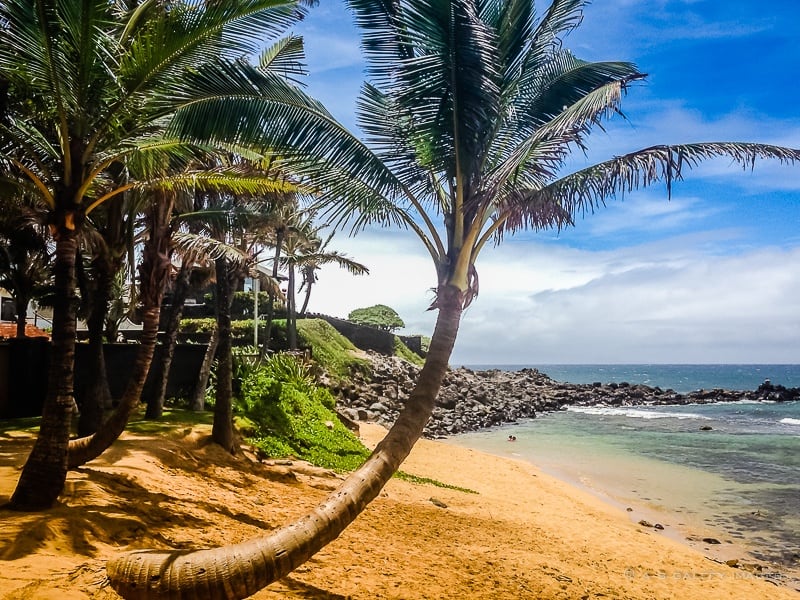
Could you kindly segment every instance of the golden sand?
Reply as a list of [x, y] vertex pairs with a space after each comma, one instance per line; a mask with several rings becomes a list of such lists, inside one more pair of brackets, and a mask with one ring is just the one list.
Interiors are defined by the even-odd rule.
[[[407, 473], [474, 490], [477, 494], [395, 479], [390, 482], [377, 500], [333, 543], [285, 579], [257, 594], [253, 598], [376, 599], [659, 599], [694, 600], [741, 599], [799, 600], [798, 592], [776, 586], [746, 570], [715, 562], [650, 528], [632, 523], [624, 511], [542, 472], [528, 464], [442, 443], [420, 440], [402, 469]], [[110, 599], [119, 597], [104, 583], [106, 559], [123, 550], [147, 547], [195, 548], [241, 541], [278, 526], [303, 513], [338, 484], [337, 475], [297, 463], [290, 465], [262, 465], [246, 453], [234, 458], [207, 442], [208, 428], [197, 427], [166, 438], [126, 434], [104, 456], [69, 476], [67, 491], [58, 507], [42, 513], [0, 512], [0, 598], [34, 600]], [[0, 504], [9, 498], [33, 439], [28, 436], [0, 434]], [[361, 434], [367, 444], [375, 444], [384, 433], [379, 426], [364, 425]]]

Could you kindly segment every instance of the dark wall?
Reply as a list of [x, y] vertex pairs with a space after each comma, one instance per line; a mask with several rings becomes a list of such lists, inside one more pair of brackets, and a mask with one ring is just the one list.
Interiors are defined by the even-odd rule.
[[[14, 338], [0, 344], [0, 418], [20, 418], [40, 415], [47, 390], [47, 370], [50, 342], [44, 338]], [[167, 397], [186, 397], [193, 392], [207, 345], [203, 344], [177, 344], [167, 387]], [[110, 389], [113, 397], [118, 400], [123, 395], [139, 346], [138, 344], [105, 344], [104, 351]], [[88, 344], [76, 344], [75, 379], [76, 400], [81, 403], [80, 390], [86, 389], [86, 382], [94, 375], [88, 367]], [[145, 401], [155, 393], [155, 380], [160, 363], [163, 346], [159, 345], [156, 349], [151, 369], [142, 394], [142, 401]]]
[[372, 350], [386, 355], [390, 355], [394, 354], [394, 334], [380, 329], [355, 324], [348, 321], [327, 316], [315, 315], [315, 317], [320, 318], [326, 321], [335, 328], [338, 332], [349, 340], [358, 348], [362, 350]]

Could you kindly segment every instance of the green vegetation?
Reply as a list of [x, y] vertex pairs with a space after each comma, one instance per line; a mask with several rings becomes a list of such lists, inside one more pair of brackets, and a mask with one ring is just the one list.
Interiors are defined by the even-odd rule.
[[395, 477], [402, 480], [408, 481], [415, 484], [421, 484], [431, 485], [446, 489], [450, 489], [471, 494], [478, 494], [478, 492], [474, 490], [444, 483], [434, 479], [412, 475], [402, 471], [395, 472]]
[[385, 305], [379, 304], [369, 307], [356, 309], [350, 312], [348, 316], [348, 320], [356, 324], [370, 326], [387, 331], [393, 331], [406, 325], [395, 310]]
[[211, 425], [213, 420], [213, 412], [207, 411], [194, 411], [183, 409], [177, 409], [171, 408], [164, 410], [158, 420], [146, 419], [143, 412], [130, 419], [127, 428], [128, 431], [141, 434], [160, 434], [169, 433], [175, 430], [179, 427], [182, 429], [196, 425]]
[[334, 410], [335, 400], [329, 391], [315, 384], [307, 366], [291, 355], [276, 355], [248, 373], [241, 383], [241, 395], [238, 408], [245, 419], [242, 423], [251, 443], [269, 457], [295, 456], [321, 466], [338, 470], [352, 470], [359, 466], [369, 454], [369, 450], [339, 420]]
[[313, 353], [313, 359], [320, 365], [333, 377], [337, 379], [346, 379], [354, 372], [368, 372], [371, 367], [369, 360], [356, 356], [358, 350], [353, 344], [326, 321], [319, 319], [303, 319], [298, 321], [298, 335], [302, 345], [311, 346]]
[[395, 336], [394, 341], [394, 355], [399, 357], [411, 363], [421, 367], [424, 363], [424, 359], [407, 347], [399, 337]]

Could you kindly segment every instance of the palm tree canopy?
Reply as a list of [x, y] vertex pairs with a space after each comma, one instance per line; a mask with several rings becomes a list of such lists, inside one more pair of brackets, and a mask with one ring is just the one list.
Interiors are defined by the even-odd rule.
[[670, 192], [671, 183], [702, 160], [724, 155], [747, 169], [760, 157], [790, 162], [800, 161], [800, 151], [763, 144], [741, 143], [706, 143], [656, 147], [625, 155], [575, 173], [565, 173], [565, 162], [572, 151], [586, 149], [587, 136], [608, 117], [621, 114], [621, 100], [631, 84], [646, 77], [630, 62], [584, 62], [563, 46], [563, 40], [581, 21], [587, 0], [555, 0], [541, 12], [533, 0], [350, 0], [349, 4], [362, 31], [370, 81], [364, 85], [358, 104], [358, 121], [366, 136], [362, 145], [355, 141], [327, 152], [327, 160], [302, 165], [309, 177], [328, 193], [320, 204], [324, 215], [339, 226], [348, 221], [356, 231], [370, 223], [403, 224], [419, 236], [435, 261], [440, 281], [466, 291], [474, 282], [476, 257], [487, 242], [519, 230], [560, 227], [571, 224], [577, 213], [593, 209], [615, 195], [664, 180]]
[[[119, 183], [118, 176], [133, 163], [136, 174], [149, 176], [169, 160], [172, 167], [183, 167], [212, 149], [203, 144], [214, 121], [203, 121], [182, 115], [182, 129], [196, 128], [197, 134], [191, 140], [174, 135], [170, 125], [181, 111], [211, 95], [231, 99], [224, 82], [213, 79], [213, 74], [226, 73], [228, 79], [240, 79], [252, 69], [261, 75], [263, 87], [278, 95], [278, 88], [291, 87], [291, 78], [302, 73], [301, 40], [293, 36], [263, 50], [259, 66], [250, 66], [242, 58], [260, 51], [264, 38], [273, 38], [303, 15], [294, 0], [247, 0], [240, 2], [207, 2], [200, 0], [167, 3], [154, 0], [137, 3], [102, 0], [75, 3], [52, 0], [13, 0], [0, 4], [0, 17], [4, 43], [0, 49], [0, 79], [8, 84], [5, 111], [0, 122], [0, 157], [8, 172], [23, 173], [25, 181], [39, 191], [52, 210], [86, 212], [128, 187]], [[268, 107], [280, 113], [276, 102]], [[220, 183], [207, 178], [205, 185]]]

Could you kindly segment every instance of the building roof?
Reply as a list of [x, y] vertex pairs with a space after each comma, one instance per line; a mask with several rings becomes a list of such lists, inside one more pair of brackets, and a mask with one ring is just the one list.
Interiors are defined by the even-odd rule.
[[[16, 337], [16, 323], [12, 322], [0, 322], [0, 338], [11, 338]], [[50, 338], [50, 334], [35, 326], [30, 324], [26, 324], [25, 329], [25, 333], [27, 337], [43, 337]]]

